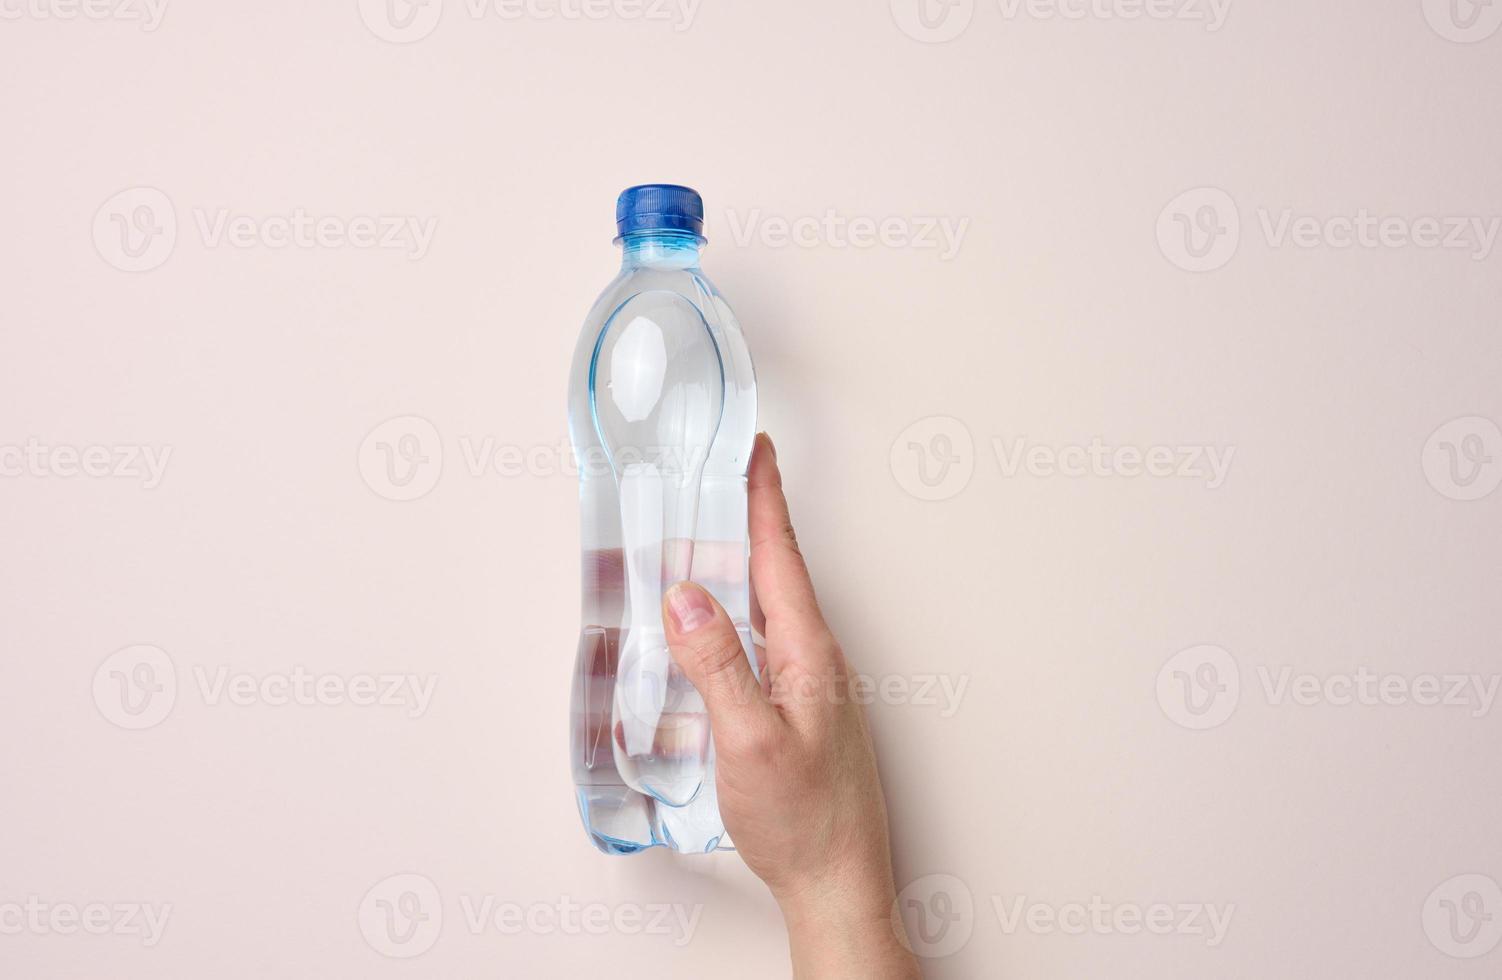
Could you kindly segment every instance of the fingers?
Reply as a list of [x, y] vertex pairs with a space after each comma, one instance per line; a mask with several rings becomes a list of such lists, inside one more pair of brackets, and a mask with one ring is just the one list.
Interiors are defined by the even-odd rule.
[[785, 636], [822, 635], [828, 631], [818, 606], [808, 570], [797, 544], [782, 486], [782, 480], [771, 438], [764, 433], [758, 435], [748, 472], [748, 520], [751, 545], [750, 567], [757, 600], [766, 618], [768, 635], [775, 631]]
[[765, 696], [745, 654], [739, 634], [721, 606], [707, 591], [690, 582], [679, 582], [669, 589], [664, 600], [663, 620], [671, 655], [706, 702], [715, 739], [722, 750], [758, 744], [781, 720]]

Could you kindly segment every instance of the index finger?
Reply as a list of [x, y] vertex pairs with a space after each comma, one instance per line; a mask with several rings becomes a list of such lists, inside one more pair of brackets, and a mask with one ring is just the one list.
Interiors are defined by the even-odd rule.
[[757, 437], [747, 476], [749, 537], [751, 542], [750, 569], [757, 602], [765, 616], [769, 658], [775, 662], [782, 655], [795, 654], [804, 644], [798, 641], [811, 637], [823, 637], [828, 631], [817, 601], [809, 573], [796, 539], [782, 485], [782, 479], [772, 441], [764, 432]]

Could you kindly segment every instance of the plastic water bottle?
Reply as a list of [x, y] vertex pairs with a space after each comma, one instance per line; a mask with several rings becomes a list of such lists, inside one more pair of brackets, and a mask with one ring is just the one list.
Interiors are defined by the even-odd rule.
[[573, 360], [569, 399], [570, 434], [580, 477], [583, 558], [582, 615], [572, 699], [572, 767], [579, 811], [593, 843], [607, 853], [631, 853], [657, 845], [692, 854], [730, 848], [716, 802], [713, 746], [704, 702], [668, 654], [661, 616], [662, 593], [674, 582], [689, 578], [715, 595], [735, 623], [753, 668], [747, 538], [746, 473], [755, 433], [756, 403], [754, 370], [742, 333], [728, 305], [699, 268], [704, 208], [699, 194], [683, 186], [656, 184], [628, 188], [618, 198], [616, 220], [623, 265], [586, 317]]

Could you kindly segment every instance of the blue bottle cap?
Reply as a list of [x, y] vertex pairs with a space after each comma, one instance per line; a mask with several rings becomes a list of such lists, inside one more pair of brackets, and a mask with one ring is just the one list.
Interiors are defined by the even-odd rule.
[[704, 210], [701, 195], [686, 186], [667, 184], [645, 184], [627, 188], [617, 197], [616, 220], [619, 237], [641, 232], [666, 231], [692, 234], [702, 242]]

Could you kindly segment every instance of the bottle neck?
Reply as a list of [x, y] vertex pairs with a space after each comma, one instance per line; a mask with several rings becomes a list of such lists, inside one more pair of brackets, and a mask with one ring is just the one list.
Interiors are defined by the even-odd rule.
[[623, 248], [622, 268], [689, 269], [698, 267], [701, 242], [699, 238], [686, 232], [666, 231], [644, 231], [630, 233], [619, 240]]

